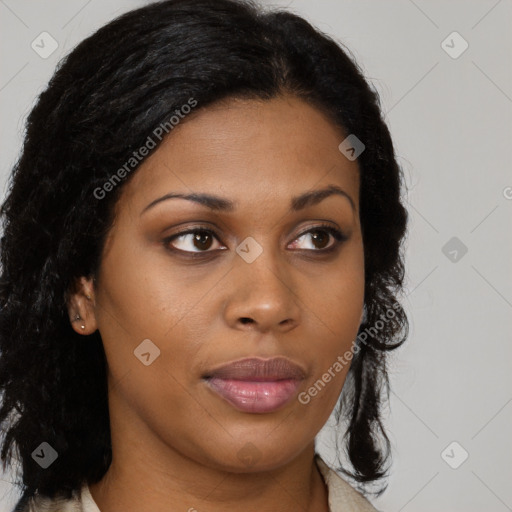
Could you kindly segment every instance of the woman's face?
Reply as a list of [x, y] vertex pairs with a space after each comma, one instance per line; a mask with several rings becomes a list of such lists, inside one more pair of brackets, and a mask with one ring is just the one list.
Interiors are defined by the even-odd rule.
[[[99, 328], [109, 366], [109, 395], [114, 455], [120, 433], [158, 453], [179, 454], [204, 465], [234, 471], [252, 471], [274, 468], [291, 460], [310, 445], [328, 418], [339, 397], [348, 368], [345, 352], [351, 348], [360, 324], [364, 294], [364, 259], [359, 217], [359, 180], [357, 162], [348, 160], [337, 147], [346, 136], [316, 109], [291, 96], [268, 101], [230, 100], [191, 114], [140, 166], [124, 189], [117, 205], [115, 223], [106, 242], [94, 292], [93, 318], [87, 322], [87, 332]], [[254, 358], [260, 363], [276, 357], [285, 358], [301, 369], [295, 373], [285, 365], [262, 367], [241, 364], [216, 374], [215, 369], [241, 359]], [[205, 194], [219, 198], [208, 203], [164, 196], [171, 194]], [[343, 193], [308, 195], [335, 186]], [[338, 242], [331, 229], [341, 231], [346, 239]]]

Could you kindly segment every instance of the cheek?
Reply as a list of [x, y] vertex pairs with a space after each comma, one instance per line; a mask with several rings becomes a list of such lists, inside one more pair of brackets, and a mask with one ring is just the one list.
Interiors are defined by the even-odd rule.
[[312, 376], [307, 385], [305, 403], [310, 401], [312, 406], [330, 410], [335, 405], [352, 361], [352, 346], [359, 329], [364, 300], [364, 265], [362, 244], [355, 244], [343, 254], [338, 263], [327, 272], [319, 282], [321, 287], [311, 287], [307, 304], [311, 309], [313, 322], [317, 325], [317, 329], [313, 329], [317, 334], [307, 348], [304, 355], [314, 362]]
[[341, 348], [356, 337], [364, 304], [364, 289], [365, 285], [363, 248], [361, 242], [355, 242], [343, 249], [339, 259], [335, 264], [331, 265], [318, 275], [318, 279], [310, 279], [306, 296], [308, 307], [312, 308], [318, 319], [330, 333], [326, 340], [327, 345], [332, 345], [332, 349]]
[[112, 327], [125, 338], [142, 339], [154, 337], [164, 339], [177, 324], [196, 308], [209, 285], [208, 280], [200, 279], [192, 280], [186, 276], [193, 272], [189, 268], [184, 272], [182, 267], [173, 263], [162, 248], [148, 249], [147, 245], [130, 242], [135, 236], [124, 236], [121, 230], [116, 235], [116, 243], [104, 258], [100, 273], [99, 314], [102, 318], [103, 327], [106, 332]]
[[205, 330], [211, 324], [204, 316], [204, 304], [200, 301], [205, 292], [204, 282], [192, 287], [176, 269], [161, 257], [156, 258], [147, 252], [143, 254], [133, 244], [129, 250], [122, 250], [121, 246], [113, 248], [103, 262], [98, 281], [96, 316], [113, 382], [118, 382], [130, 373], [128, 379], [137, 385], [131, 386], [125, 379], [125, 383], [135, 400], [144, 401], [144, 395], [153, 397], [162, 396], [166, 401], [171, 397], [179, 400], [179, 389], [189, 384], [190, 374], [187, 369], [193, 367], [194, 356], [197, 352], [197, 341], [205, 336]]

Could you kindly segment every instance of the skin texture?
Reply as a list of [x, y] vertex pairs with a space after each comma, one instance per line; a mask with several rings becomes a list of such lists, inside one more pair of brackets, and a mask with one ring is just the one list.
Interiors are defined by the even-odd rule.
[[[356, 161], [349, 161], [337, 148], [346, 135], [317, 109], [290, 95], [266, 101], [230, 99], [191, 113], [141, 165], [122, 192], [116, 211], [116, 220], [105, 245], [97, 280], [82, 278], [69, 306], [70, 318], [79, 312], [83, 320], [72, 324], [84, 336], [100, 329], [109, 367], [109, 402], [114, 461], [103, 479], [89, 488], [102, 512], [150, 510], [154, 512], [187, 511], [327, 511], [327, 491], [314, 460], [314, 440], [336, 404], [349, 368], [346, 364], [306, 406], [295, 397], [280, 410], [261, 414], [240, 412], [209, 389], [201, 377], [209, 369], [241, 358], [284, 356], [303, 367], [307, 373], [297, 392], [308, 390], [352, 344], [360, 324], [364, 297], [364, 259], [359, 216], [359, 173]], [[232, 212], [219, 212], [185, 199], [167, 199], [140, 214], [153, 200], [170, 193], [211, 193], [237, 203]], [[291, 197], [331, 185], [341, 187], [355, 204], [342, 195], [331, 195], [315, 205], [289, 214]], [[250, 235], [264, 250], [251, 264], [242, 259], [235, 249]], [[147, 338], [160, 349], [160, 356], [146, 367], [133, 352]], [[198, 244], [193, 233], [165, 244], [165, 238], [192, 227], [212, 230], [216, 233]], [[341, 230], [348, 239], [338, 243], [327, 231], [300, 235], [323, 222]], [[193, 260], [177, 250], [204, 253], [201, 259]], [[322, 249], [337, 243], [336, 251], [322, 255]], [[249, 462], [239, 454], [251, 453]]]

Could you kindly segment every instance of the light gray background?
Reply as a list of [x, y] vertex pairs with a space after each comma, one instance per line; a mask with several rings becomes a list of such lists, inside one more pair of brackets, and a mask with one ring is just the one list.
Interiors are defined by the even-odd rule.
[[[394, 464], [387, 493], [373, 503], [381, 510], [390, 512], [455, 511], [512, 511], [512, 409], [511, 344], [512, 282], [511, 270], [512, 252], [512, 181], [510, 149], [512, 139], [511, 0], [452, 1], [400, 0], [389, 1], [281, 0], [264, 4], [284, 6], [306, 17], [322, 30], [346, 44], [379, 92], [409, 190], [407, 200], [411, 216], [407, 255], [407, 297], [405, 305], [411, 319], [410, 339], [393, 357], [391, 368], [392, 395], [385, 421], [394, 450]], [[147, 3], [133, 0], [54, 0], [43, 2], [23, 0], [0, 0], [1, 54], [2, 70], [0, 88], [2, 152], [0, 166], [3, 199], [7, 177], [20, 149], [25, 116], [48, 81], [59, 59], [91, 32], [123, 12]], [[30, 46], [43, 30], [49, 32], [59, 45], [53, 54], [44, 60]], [[18, 496], [7, 473], [0, 484], [0, 511], [9, 511]], [[470, 45], [459, 57], [451, 58], [441, 44], [455, 30]], [[332, 431], [327, 427], [319, 438], [319, 449], [329, 461], [332, 457]], [[454, 236], [469, 249], [465, 255], [450, 246], [444, 255], [442, 248]], [[460, 52], [462, 41], [452, 36], [445, 41], [451, 52]], [[456, 469], [449, 467], [461, 462], [465, 450], [470, 456]], [[459, 444], [444, 451], [454, 441]]]

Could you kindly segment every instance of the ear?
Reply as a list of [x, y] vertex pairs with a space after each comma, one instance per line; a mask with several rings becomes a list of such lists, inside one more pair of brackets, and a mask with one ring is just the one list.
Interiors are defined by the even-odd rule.
[[94, 277], [88, 278], [83, 276], [76, 280], [72, 287], [69, 291], [67, 304], [70, 321], [72, 327], [77, 333], [87, 335], [91, 334], [97, 330], [95, 291], [94, 288]]

